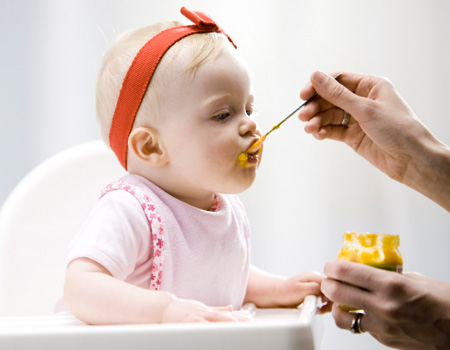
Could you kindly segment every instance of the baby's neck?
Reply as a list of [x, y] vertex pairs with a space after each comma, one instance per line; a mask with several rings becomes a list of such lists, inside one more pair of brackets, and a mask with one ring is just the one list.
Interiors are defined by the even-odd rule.
[[180, 184], [179, 181], [173, 181], [174, 177], [166, 174], [161, 175], [159, 171], [152, 171], [151, 173], [139, 171], [138, 169], [129, 168], [129, 173], [141, 176], [145, 178], [164, 191], [177, 199], [197, 208], [208, 211], [211, 209], [215, 200], [215, 192], [207, 191], [202, 189], [185, 187], [185, 184]]
[[214, 193], [209, 194], [205, 196], [201, 196], [185, 195], [172, 192], [170, 190], [164, 189], [164, 191], [165, 191], [174, 197], [190, 205], [203, 210], [207, 211], [211, 210], [211, 208], [213, 205], [215, 197]]

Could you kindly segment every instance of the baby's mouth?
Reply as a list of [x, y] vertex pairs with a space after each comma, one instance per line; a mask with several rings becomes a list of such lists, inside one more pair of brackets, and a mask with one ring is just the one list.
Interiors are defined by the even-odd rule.
[[248, 166], [250, 164], [258, 164], [258, 163], [260, 159], [260, 155], [262, 150], [261, 147], [265, 139], [265, 134], [264, 136], [257, 140], [250, 146], [248, 150], [239, 154], [238, 159], [241, 167], [244, 168]]

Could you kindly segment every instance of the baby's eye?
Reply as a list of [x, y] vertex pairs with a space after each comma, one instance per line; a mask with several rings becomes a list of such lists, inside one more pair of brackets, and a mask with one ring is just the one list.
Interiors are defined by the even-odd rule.
[[224, 113], [219, 114], [213, 117], [218, 120], [223, 120], [227, 119], [230, 115], [230, 113], [226, 112]]
[[254, 109], [247, 109], [246, 112], [247, 115], [250, 116], [252, 115], [254, 111], [252, 110]]

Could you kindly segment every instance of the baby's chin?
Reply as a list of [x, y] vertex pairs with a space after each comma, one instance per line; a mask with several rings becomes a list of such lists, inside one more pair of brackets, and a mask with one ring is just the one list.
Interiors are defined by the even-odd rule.
[[[248, 170], [245, 178], [238, 182], [240, 183], [229, 184], [231, 185], [225, 187], [222, 191], [218, 191], [219, 193], [228, 194], [238, 194], [244, 192], [252, 186], [256, 178], [257, 168], [252, 168], [254, 169], [245, 169]], [[251, 174], [248, 173], [251, 172]]]

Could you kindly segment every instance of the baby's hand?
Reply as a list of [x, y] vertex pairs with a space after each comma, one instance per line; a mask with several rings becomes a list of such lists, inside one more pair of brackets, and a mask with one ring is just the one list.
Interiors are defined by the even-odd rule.
[[325, 276], [315, 271], [311, 271], [307, 272], [303, 272], [296, 275], [279, 283], [276, 293], [277, 302], [280, 306], [295, 307], [301, 304], [307, 295], [312, 295], [323, 296], [320, 290], [321, 283]]
[[176, 299], [166, 306], [162, 319], [162, 323], [174, 323], [197, 322], [231, 322], [250, 321], [247, 317], [241, 315], [232, 313], [233, 309], [231, 305], [223, 307], [209, 307], [202, 303], [197, 301], [185, 299]]

